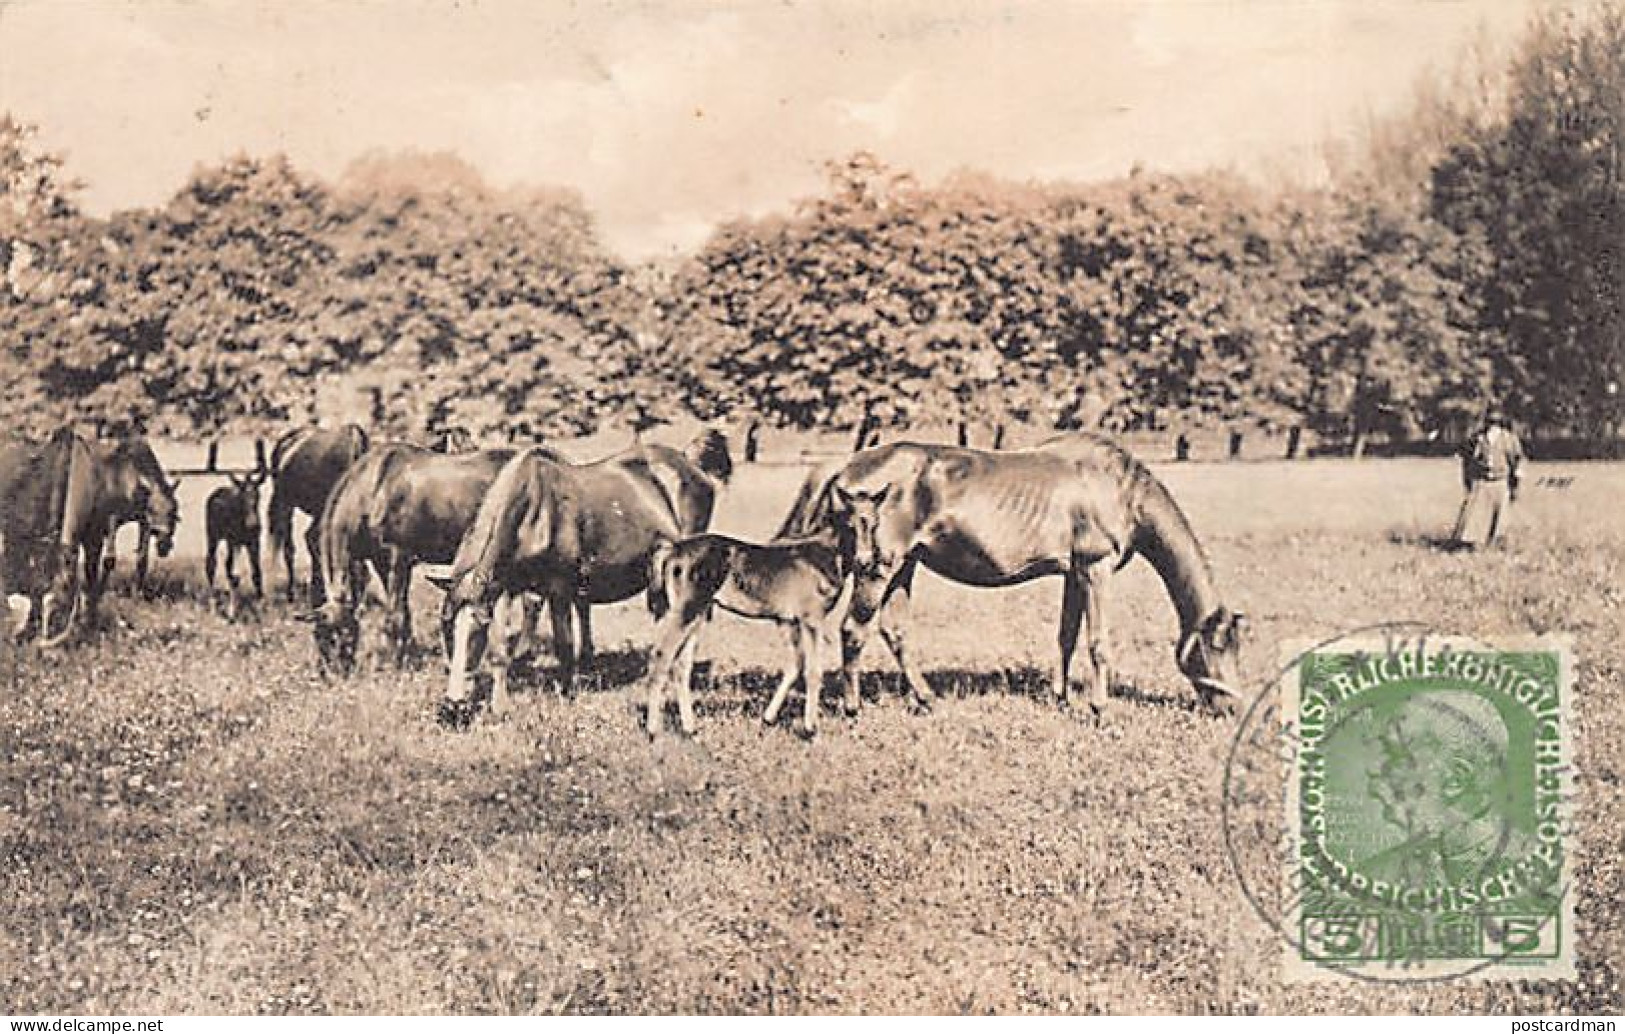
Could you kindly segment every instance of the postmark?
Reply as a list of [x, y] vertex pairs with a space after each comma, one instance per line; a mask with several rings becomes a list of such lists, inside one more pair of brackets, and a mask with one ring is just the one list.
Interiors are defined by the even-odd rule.
[[[1226, 840], [1243, 891], [1281, 936], [1283, 977], [1289, 981], [1561, 978], [1574, 976], [1572, 761], [1569, 720], [1574, 664], [1568, 639], [1558, 636], [1477, 639], [1441, 635], [1415, 625], [1393, 625], [1284, 648], [1281, 673], [1248, 708], [1227, 766], [1224, 803]], [[1272, 809], [1271, 786], [1285, 789]], [[1279, 833], [1266, 844], [1272, 817]]]

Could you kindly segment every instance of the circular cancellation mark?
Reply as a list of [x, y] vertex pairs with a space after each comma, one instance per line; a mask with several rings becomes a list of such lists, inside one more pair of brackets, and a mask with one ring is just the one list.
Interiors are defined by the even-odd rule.
[[1282, 649], [1283, 666], [1246, 706], [1224, 767], [1221, 815], [1227, 855], [1243, 894], [1281, 939], [1283, 979], [1293, 983], [1345, 979], [1397, 983], [1461, 979], [1564, 978], [1574, 976], [1569, 711], [1574, 663], [1566, 636], [1478, 639], [1446, 635], [1419, 623], [1401, 621], [1356, 629], [1317, 643], [1293, 643]]

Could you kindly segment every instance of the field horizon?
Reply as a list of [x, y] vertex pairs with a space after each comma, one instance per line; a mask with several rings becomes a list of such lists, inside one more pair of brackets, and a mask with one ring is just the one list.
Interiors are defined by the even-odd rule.
[[[1276, 935], [1237, 889], [1217, 816], [1224, 766], [1238, 722], [1203, 713], [1173, 663], [1175, 616], [1148, 565], [1135, 562], [1109, 583], [1106, 613], [1117, 670], [1109, 713], [1097, 723], [1057, 710], [1048, 691], [1060, 584], [971, 591], [922, 574], [909, 624], [922, 666], [944, 700], [928, 715], [910, 711], [890, 658], [876, 645], [863, 658], [865, 711], [850, 721], [831, 706], [812, 742], [793, 732], [799, 693], [773, 728], [757, 718], [791, 647], [773, 627], [720, 616], [700, 638], [699, 735], [648, 741], [636, 727], [651, 624], [639, 601], [601, 609], [594, 622], [603, 660], [572, 701], [557, 697], [543, 672], [519, 681], [513, 715], [454, 734], [433, 721], [445, 667], [430, 643], [435, 590], [414, 589], [419, 660], [402, 672], [382, 661], [376, 611], [365, 620], [362, 670], [349, 679], [322, 679], [308, 630], [281, 601], [282, 571], [266, 556], [268, 599], [257, 618], [229, 620], [200, 589], [202, 479], [187, 481], [177, 553], [156, 565], [157, 600], [110, 596], [103, 626], [67, 652], [0, 654], [9, 685], [0, 706], [0, 891], [12, 906], [0, 920], [0, 1001], [10, 1013], [1279, 1013], [1610, 1013], [1625, 1007], [1625, 873], [1613, 835], [1625, 822], [1619, 748], [1625, 729], [1625, 647], [1619, 639], [1625, 524], [1616, 518], [1625, 463], [1535, 463], [1504, 545], [1472, 554], [1438, 549], [1460, 497], [1452, 460], [1320, 460], [1231, 464], [1153, 464], [1202, 537], [1225, 595], [1254, 625], [1245, 660], [1250, 694], [1273, 676], [1278, 643], [1404, 619], [1471, 636], [1560, 631], [1576, 639], [1578, 980], [1299, 988], [1279, 982]], [[762, 539], [777, 526], [802, 475], [795, 467], [744, 466], [719, 505], [716, 530]]]

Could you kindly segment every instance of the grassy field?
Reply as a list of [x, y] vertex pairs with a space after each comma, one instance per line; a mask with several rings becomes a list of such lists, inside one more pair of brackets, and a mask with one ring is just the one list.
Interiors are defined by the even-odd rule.
[[[1625, 961], [1623, 603], [1625, 599], [1625, 466], [1538, 464], [1505, 547], [1469, 556], [1432, 547], [1452, 520], [1458, 489], [1452, 462], [1411, 460], [1159, 467], [1207, 544], [1226, 595], [1254, 620], [1247, 665], [1255, 689], [1274, 673], [1277, 642], [1405, 618], [1468, 634], [1568, 630], [1577, 640], [1579, 982], [1283, 988], [1274, 972], [1275, 935], [1240, 895], [1223, 847], [1218, 808], [1223, 765], [1237, 722], [1199, 714], [1173, 663], [1174, 614], [1145, 564], [1120, 574], [1107, 605], [1118, 665], [1117, 699], [1100, 725], [1058, 712], [1047, 698], [1059, 584], [976, 592], [922, 577], [911, 627], [925, 671], [947, 698], [930, 716], [910, 713], [889, 659], [877, 645], [865, 658], [867, 709], [854, 723], [830, 713], [816, 742], [756, 719], [789, 648], [775, 629], [720, 617], [702, 641], [699, 737], [646, 742], [632, 715], [651, 625], [639, 604], [607, 609], [596, 624], [605, 664], [574, 702], [533, 685], [506, 721], [451, 734], [432, 721], [444, 671], [433, 654], [404, 674], [373, 662], [350, 680], [323, 682], [307, 629], [277, 603], [258, 621], [229, 622], [196, 593], [200, 494], [189, 488], [179, 555], [162, 565], [163, 600], [112, 599], [106, 628], [64, 655], [0, 654], [10, 676], [0, 715], [0, 1011], [32, 1013], [581, 1012], [1620, 1012]], [[746, 467], [721, 508], [720, 530], [765, 536], [788, 505], [799, 471]], [[419, 588], [419, 639], [427, 641], [435, 593]]]

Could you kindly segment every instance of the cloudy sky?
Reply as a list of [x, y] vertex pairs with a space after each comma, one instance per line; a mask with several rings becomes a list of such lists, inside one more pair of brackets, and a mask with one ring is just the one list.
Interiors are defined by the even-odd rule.
[[1218, 165], [1267, 176], [1318, 177], [1326, 140], [1350, 139], [1368, 120], [1406, 105], [1419, 74], [1452, 70], [1473, 43], [1506, 46], [1539, 0], [1032, 0], [580, 0], [392, 2], [0, 0], [0, 108], [41, 125], [46, 146], [64, 151], [92, 212], [162, 202], [197, 165], [238, 153], [286, 152], [301, 168], [332, 177], [369, 149], [453, 150], [499, 186], [522, 182], [573, 186], [588, 200], [610, 245], [636, 257], [694, 247], [719, 219], [771, 210], [820, 188], [822, 162], [864, 147], [928, 180], [967, 166], [1018, 179], [1090, 179], [1122, 173], [1136, 163], [1176, 171]]

